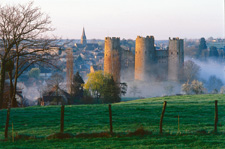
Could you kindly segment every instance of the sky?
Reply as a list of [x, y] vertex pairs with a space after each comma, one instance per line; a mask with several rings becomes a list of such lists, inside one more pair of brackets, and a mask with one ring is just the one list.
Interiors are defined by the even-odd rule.
[[[53, 27], [57, 29], [53, 33], [65, 39], [80, 39], [83, 27], [85, 28], [87, 39], [103, 39], [108, 36], [111, 37], [118, 37], [128, 39], [135, 39], [139, 35], [141, 36], [154, 35], [156, 40], [164, 40], [170, 37], [190, 38], [194, 38], [194, 39], [203, 37], [208, 38], [208, 37], [223, 38], [224, 34], [224, 0], [34, 0], [34, 5], [40, 7], [42, 12], [47, 13], [51, 18]], [[29, 2], [29, 0], [0, 0], [0, 4], [25, 4]]]

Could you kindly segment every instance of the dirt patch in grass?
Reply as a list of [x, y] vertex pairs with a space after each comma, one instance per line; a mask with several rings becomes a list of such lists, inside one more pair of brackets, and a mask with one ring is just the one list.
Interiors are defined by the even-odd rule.
[[55, 133], [46, 137], [48, 139], [65, 139], [72, 138], [75, 136], [73, 134], [67, 133]]
[[[25, 140], [36, 139], [36, 136], [34, 136], [26, 134], [20, 134], [16, 133], [14, 137], [15, 140]], [[9, 137], [12, 138], [12, 136]]]
[[205, 135], [209, 133], [205, 130], [197, 130], [196, 133], [199, 134]]
[[128, 133], [126, 136], [130, 137], [131, 136], [139, 136], [150, 135], [153, 133], [150, 131], [144, 130], [144, 128], [140, 127], [142, 128], [139, 128], [133, 132]]
[[91, 134], [85, 133], [81, 133], [76, 135], [76, 138], [105, 138], [103, 137], [107, 138], [112, 136], [110, 133], [106, 132], [101, 132], [99, 133], [89, 133]]

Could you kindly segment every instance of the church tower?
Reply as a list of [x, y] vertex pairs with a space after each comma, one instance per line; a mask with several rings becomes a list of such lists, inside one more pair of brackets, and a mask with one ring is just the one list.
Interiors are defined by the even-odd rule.
[[83, 30], [81, 38], [81, 44], [86, 45], [87, 44], [85, 32], [85, 31], [84, 27]]

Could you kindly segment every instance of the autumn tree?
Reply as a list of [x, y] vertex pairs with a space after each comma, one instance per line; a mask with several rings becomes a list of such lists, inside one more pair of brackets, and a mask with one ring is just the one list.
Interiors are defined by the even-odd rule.
[[100, 98], [102, 103], [106, 103], [119, 102], [121, 99], [121, 95], [123, 95], [126, 93], [127, 87], [126, 83], [119, 83], [115, 82], [111, 74], [105, 73], [102, 71], [96, 71], [96, 72], [88, 74], [88, 79], [85, 85], [84, 84], [85, 89], [89, 90], [92, 94], [97, 100], [99, 102]]

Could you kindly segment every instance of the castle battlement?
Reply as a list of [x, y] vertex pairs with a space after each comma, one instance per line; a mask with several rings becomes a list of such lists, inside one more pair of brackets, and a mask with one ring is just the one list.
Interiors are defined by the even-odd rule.
[[138, 35], [136, 39], [150, 39], [148, 38], [153, 39], [154, 39], [154, 36], [147, 36], [145, 37], [139, 36]]
[[120, 37], [105, 37], [105, 40], [112, 41], [118, 41], [119, 40], [120, 42]]
[[180, 37], [176, 37], [170, 38], [169, 36], [169, 41], [174, 41], [172, 40], [177, 41], [182, 40], [178, 38]]

